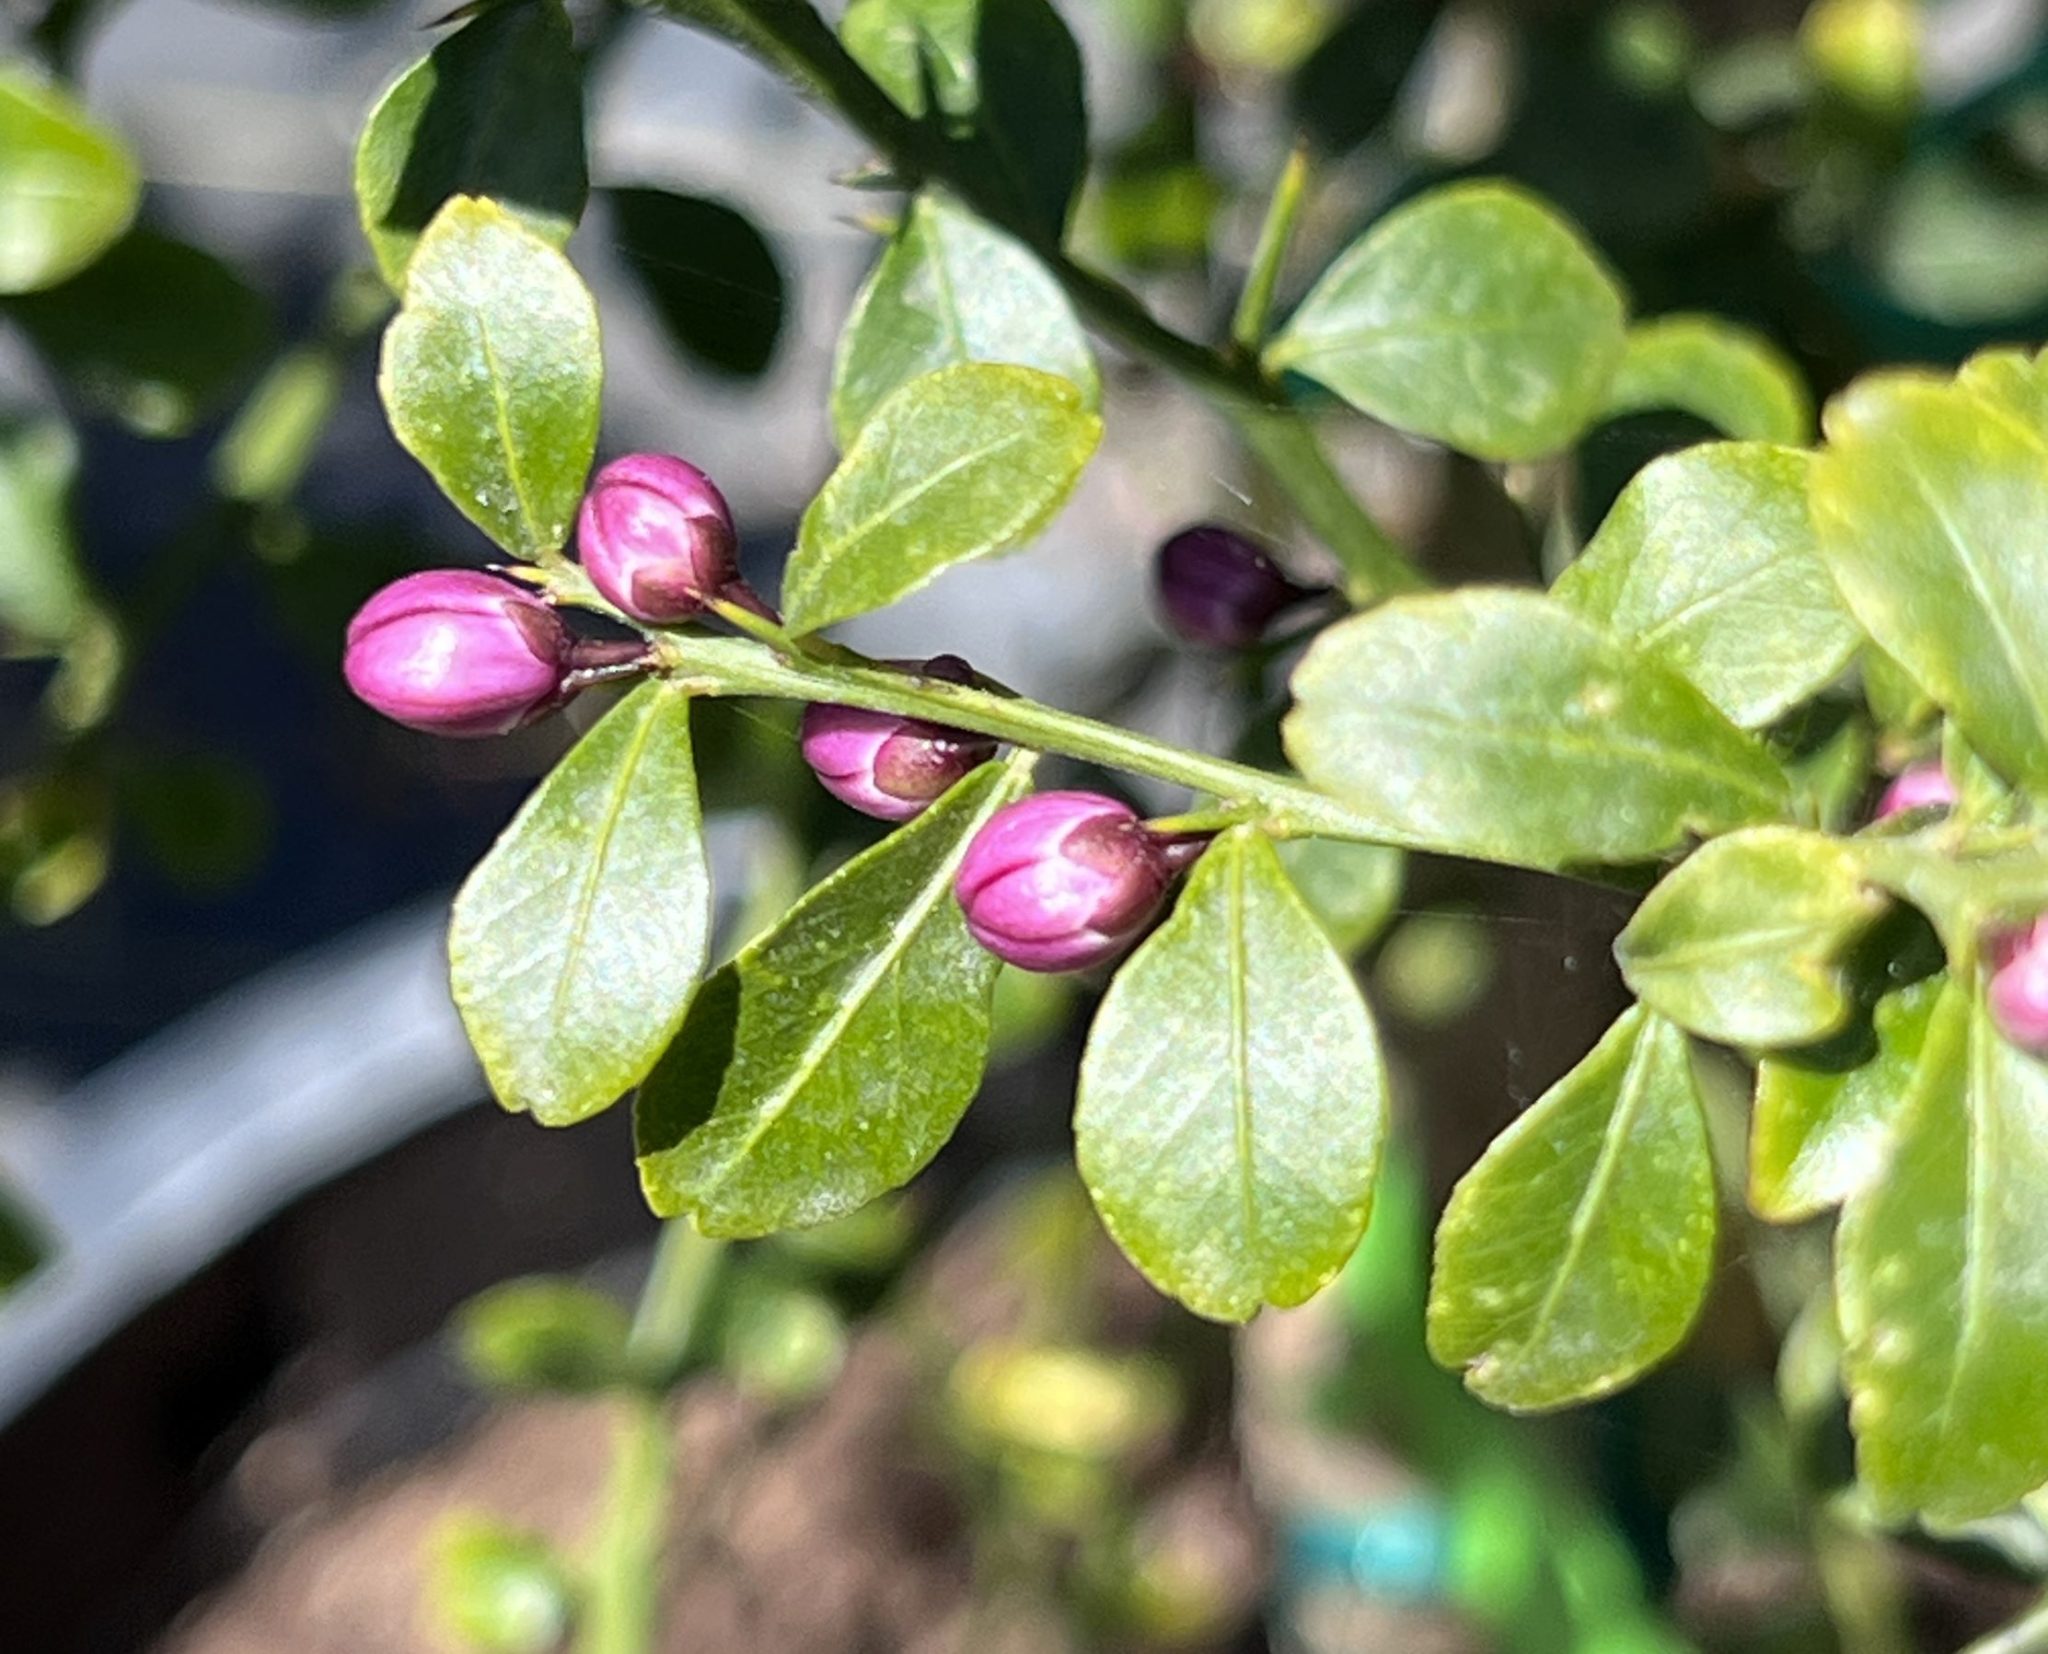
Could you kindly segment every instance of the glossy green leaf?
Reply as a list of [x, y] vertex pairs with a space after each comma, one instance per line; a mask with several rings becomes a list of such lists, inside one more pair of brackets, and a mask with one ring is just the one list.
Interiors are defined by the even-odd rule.
[[1617, 939], [1614, 952], [1629, 986], [1646, 1004], [1693, 1033], [1729, 1044], [1774, 1048], [1810, 1044], [1841, 1029], [1853, 1003], [1843, 957], [1857, 936], [1884, 910], [1885, 898], [1862, 882], [1860, 862], [1851, 846], [1820, 834], [1787, 827], [1760, 827], [1720, 837], [1704, 845], [1658, 884]]
[[1295, 706], [1282, 729], [1288, 755], [1308, 779], [1361, 811], [1384, 819], [1410, 845], [1543, 869], [1645, 860], [1676, 848], [1687, 839], [1779, 817], [1789, 803], [1785, 778], [1771, 759], [1670, 668], [1636, 653], [1564, 607], [1535, 593], [1469, 587], [1461, 592], [1398, 599], [1323, 632], [1293, 675]]
[[1749, 1200], [1756, 1213], [1775, 1222], [1796, 1222], [1840, 1202], [1870, 1185], [1883, 1169], [1894, 1124], [1919, 1075], [1931, 1017], [1946, 981], [1937, 975], [1880, 999], [1871, 1017], [1875, 1044], [1854, 1034], [1811, 1051], [1774, 1053], [1759, 1063], [1750, 1139]]
[[1869, 635], [1945, 708], [1977, 750], [2010, 780], [2048, 785], [2048, 464], [2048, 420], [2026, 416], [2016, 387], [2001, 395], [1919, 374], [1890, 373], [1864, 378], [1830, 403], [1826, 416], [1827, 445], [1814, 466], [1812, 504], [1820, 546], [1847, 605]]
[[70, 522], [70, 497], [77, 470], [77, 445], [69, 429], [57, 419], [0, 425], [0, 548], [0, 640], [10, 649], [39, 649], [63, 644], [84, 620], [90, 608], [90, 594], [78, 563]]
[[929, 193], [918, 196], [863, 289], [841, 336], [832, 391], [832, 417], [842, 447], [850, 444], [865, 421], [892, 392], [921, 375], [961, 362], [1010, 363], [1061, 376], [1075, 384], [1090, 411], [1099, 406], [1099, 378], [1092, 351], [1062, 289], [1034, 254], [958, 205]]
[[458, 197], [430, 225], [410, 265], [405, 302], [385, 333], [379, 387], [394, 433], [463, 513], [506, 551], [529, 559], [557, 550], [567, 538], [595, 451], [602, 375], [598, 319], [591, 296], [566, 258], [491, 202]]
[[1265, 353], [1270, 368], [1301, 372], [1377, 419], [1485, 459], [1531, 459], [1566, 447], [1597, 414], [1624, 351], [1625, 301], [1615, 283], [1573, 228], [1521, 190], [1495, 183], [1463, 183], [1434, 191], [1389, 213], [1331, 265]]
[[883, 606], [919, 587], [950, 566], [1013, 546], [1040, 531], [1064, 503], [1099, 441], [1102, 426], [1076, 386], [1059, 376], [1017, 366], [968, 363], [941, 369], [902, 386], [871, 416], [807, 512], [785, 573], [784, 606], [790, 627], [804, 633]]
[[1386, 1081], [1372, 1021], [1348, 968], [1289, 881], [1267, 837], [1248, 826], [1222, 834], [1203, 855], [1173, 913], [1118, 972], [1095, 1018], [1081, 1072], [1074, 1124], [1079, 1167], [1107, 1229], [1150, 1281], [1198, 1313], [1226, 1321], [1245, 1321], [1263, 1304], [1301, 1304], [1335, 1276], [1365, 1231], [1385, 1126]]
[[454, 1316], [454, 1330], [465, 1366], [480, 1382], [504, 1390], [578, 1393], [601, 1389], [621, 1381], [630, 1373], [627, 1345], [630, 1318], [615, 1299], [570, 1280], [539, 1277], [503, 1282], [465, 1303]]
[[1639, 1006], [1619, 1020], [1590, 1055], [1501, 1134], [1455, 1189], [1438, 1230], [1428, 1313], [1428, 1348], [1441, 1365], [1464, 1368], [1467, 1386], [1489, 1402], [1518, 1410], [1544, 1410], [1606, 1395], [1630, 1382], [1678, 1346], [1703, 1302], [1715, 1255], [1716, 1210], [1708, 1139], [1686, 1039], [1676, 1027]]
[[723, 202], [651, 188], [608, 189], [614, 247], [638, 278], [667, 334], [693, 363], [741, 378], [757, 376], [768, 367], [782, 330], [787, 300], [786, 284], [774, 252], [762, 232], [746, 216]]
[[689, 699], [671, 685], [649, 682], [608, 712], [543, 781], [456, 898], [449, 946], [456, 1002], [492, 1087], [507, 1109], [529, 1111], [544, 1125], [568, 1125], [606, 1108], [645, 1077], [680, 1026], [705, 961], [710, 917], [710, 882], [700, 831], [689, 731]]
[[433, 48], [388, 90], [364, 124], [354, 163], [354, 185], [361, 222], [379, 268], [394, 291], [404, 291], [407, 266], [424, 231], [451, 197], [488, 197], [556, 247], [566, 243], [581, 217], [588, 193], [583, 126], [582, 70], [560, 0], [523, 0], [486, 9]]
[[1796, 450], [1755, 443], [1711, 443], [1657, 459], [1630, 481], [1584, 554], [1558, 579], [1553, 595], [1605, 628], [1676, 667], [1741, 728], [1761, 728], [1843, 672], [1861, 637], [1820, 558], [1807, 507], [1810, 456]]
[[1072, 35], [1049, 0], [851, 0], [840, 28], [847, 49], [910, 115], [929, 115], [970, 157], [992, 188], [1036, 227], [1057, 240], [1087, 165], [1087, 127], [1083, 64]]
[[172, 238], [138, 228], [84, 271], [61, 285], [11, 301], [0, 310], [21, 328], [85, 407], [113, 418], [140, 435], [164, 439], [187, 435], [256, 374], [273, 341], [269, 304], [240, 275], [211, 253]]
[[1848, 1200], [1837, 1236], [1836, 1279], [1859, 1479], [1884, 1520], [1915, 1513], [1944, 1524], [1990, 1516], [2048, 1481], [2048, 1274], [2041, 1269], [2048, 1198], [2048, 1066], [2004, 1043], [1979, 997], [1956, 985], [1934, 1007], [1907, 1095], [1898, 1107], [1893, 1152], [1885, 1172]]
[[117, 135], [94, 120], [64, 92], [17, 63], [0, 65], [0, 294], [27, 293], [68, 279], [100, 257], [126, 230], [139, 203], [141, 182], [136, 164]]
[[836, 1217], [907, 1181], [939, 1151], [975, 1094], [986, 1058], [996, 961], [972, 940], [953, 892], [953, 879], [973, 835], [995, 810], [1022, 794], [1031, 762], [1022, 758], [981, 767], [925, 813], [827, 878], [707, 983], [677, 1040], [640, 1092], [635, 1118], [642, 1186], [654, 1211], [669, 1218], [689, 1214], [706, 1235], [755, 1236]]
[[1714, 315], [1666, 315], [1630, 329], [1624, 355], [1607, 393], [1604, 411], [1608, 416], [1667, 409], [1691, 413], [1736, 440], [1797, 445], [1810, 442], [1814, 434], [1813, 400], [1797, 368], [1763, 335]]

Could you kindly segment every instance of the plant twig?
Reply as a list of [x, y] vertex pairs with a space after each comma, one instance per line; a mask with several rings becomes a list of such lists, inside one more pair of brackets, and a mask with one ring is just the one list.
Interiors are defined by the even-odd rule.
[[1233, 344], [1247, 357], [1255, 357], [1265, 339], [1279, 278], [1308, 180], [1309, 150], [1305, 139], [1298, 139], [1288, 156], [1270, 199], [1233, 320], [1231, 335]]
[[648, 1654], [656, 1645], [665, 1548], [673, 1506], [674, 1453], [668, 1393], [684, 1369], [725, 1252], [725, 1242], [703, 1236], [688, 1219], [676, 1219], [663, 1225], [629, 1332], [626, 1352], [637, 1384], [623, 1393], [601, 1523], [592, 1551], [587, 1590], [575, 1644], [576, 1654]]

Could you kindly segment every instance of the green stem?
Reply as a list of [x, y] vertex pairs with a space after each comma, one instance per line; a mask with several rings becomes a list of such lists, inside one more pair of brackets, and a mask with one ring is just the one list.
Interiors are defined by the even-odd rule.
[[687, 1360], [705, 1303], [717, 1278], [727, 1243], [702, 1235], [688, 1218], [664, 1222], [630, 1329], [627, 1351], [633, 1370], [650, 1389], [659, 1392], [673, 1384]]
[[1941, 828], [1904, 838], [1859, 838], [1852, 843], [1865, 878], [1919, 909], [1935, 924], [1958, 970], [1975, 950], [1980, 933], [1992, 924], [2024, 921], [2048, 910], [2048, 847], [2032, 831], [2015, 833], [2009, 841], [1981, 837], [1970, 843], [1952, 842], [1949, 832]]
[[1306, 139], [1299, 139], [1290, 152], [1270, 199], [1233, 321], [1231, 336], [1235, 347], [1247, 357], [1256, 356], [1265, 338], [1280, 274], [1306, 188], [1310, 158]]
[[615, 1429], [614, 1457], [575, 1642], [575, 1654], [647, 1654], [656, 1646], [662, 1578], [661, 1561], [672, 1505], [670, 1482], [674, 1468], [668, 1414], [658, 1396], [637, 1392], [629, 1394]]
[[1288, 494], [1303, 521], [1331, 549], [1343, 567], [1345, 595], [1356, 606], [1427, 588], [1428, 582], [1384, 529], [1362, 508], [1335, 469], [1306, 419], [1299, 413], [1239, 403], [1228, 410], [1243, 441], [1264, 468]]
[[654, 0], [661, 9], [738, 44], [840, 115], [888, 158], [895, 173], [909, 184], [923, 179], [942, 183], [980, 215], [1022, 241], [1042, 260], [1087, 322], [1134, 354], [1154, 361], [1206, 396], [1252, 438], [1249, 423], [1284, 422], [1295, 428], [1285, 441], [1273, 434], [1252, 445], [1260, 460], [1345, 567], [1347, 592], [1360, 603], [1427, 583], [1337, 477], [1310, 427], [1290, 409], [1284, 390], [1254, 357], [1217, 351], [1160, 323], [1126, 287], [1071, 260], [1053, 236], [1021, 218], [1004, 193], [983, 177], [970, 151], [943, 142], [932, 128], [907, 116], [856, 62], [807, 0]]
[[1262, 825], [1277, 837], [1322, 836], [1425, 849], [1425, 840], [1401, 824], [1362, 814], [1331, 799], [1299, 779], [1196, 753], [1140, 734], [1033, 701], [866, 664], [852, 665], [785, 654], [757, 641], [668, 632], [659, 634], [657, 648], [667, 670], [694, 693], [710, 696], [749, 696], [833, 703], [922, 718], [988, 735], [1035, 751], [1055, 753], [1184, 786], [1217, 799], [1222, 811], [1252, 806]]
[[656, 1645], [662, 1577], [662, 1557], [673, 1507], [674, 1458], [667, 1395], [684, 1367], [725, 1252], [725, 1242], [703, 1236], [689, 1220], [670, 1220], [662, 1228], [628, 1335], [627, 1355], [639, 1385], [623, 1393], [601, 1523], [593, 1545], [587, 1592], [575, 1646], [576, 1654], [649, 1654]]

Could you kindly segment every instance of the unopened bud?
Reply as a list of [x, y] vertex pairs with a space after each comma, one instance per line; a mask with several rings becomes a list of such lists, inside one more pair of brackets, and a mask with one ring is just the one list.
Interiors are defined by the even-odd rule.
[[1115, 957], [1143, 931], [1159, 909], [1174, 870], [1166, 848], [1126, 805], [1102, 795], [1073, 790], [1036, 794], [997, 811], [970, 843], [955, 884], [971, 934], [988, 950], [1009, 963], [1030, 971], [1059, 972], [1086, 969]]
[[1186, 641], [1207, 648], [1238, 650], [1257, 642], [1277, 615], [1311, 593], [1288, 578], [1265, 551], [1235, 530], [1207, 524], [1187, 529], [1164, 541], [1157, 554], [1155, 574], [1160, 606], [1171, 628]]
[[353, 693], [386, 716], [415, 729], [457, 738], [504, 734], [552, 709], [560, 700], [574, 642], [555, 612], [535, 594], [512, 582], [477, 570], [437, 570], [409, 575], [377, 591], [355, 616], [348, 630], [343, 671]]
[[1996, 1024], [2010, 1042], [2038, 1055], [2048, 1055], [2048, 919], [2041, 919], [2026, 929], [2010, 933], [1991, 944], [1990, 955], [1995, 967], [1986, 995]]
[[737, 540], [731, 513], [721, 493], [699, 468], [672, 456], [640, 452], [615, 460], [598, 472], [581, 505], [578, 528], [578, 554], [595, 587], [620, 610], [638, 621], [659, 625], [687, 620], [738, 583]]
[[[916, 816], [966, 774], [994, 756], [998, 744], [993, 739], [904, 715], [816, 702], [805, 709], [801, 725], [801, 748], [804, 758], [829, 792], [854, 809], [882, 820], [903, 821]], [[944, 656], [908, 667], [921, 675], [965, 683], [974, 681], [971, 669], [956, 657]]]
[[1953, 808], [1958, 801], [1957, 791], [1940, 762], [1929, 761], [1912, 765], [1895, 777], [1884, 790], [1876, 807], [1873, 819], [1881, 820], [1907, 811], [1930, 808]]

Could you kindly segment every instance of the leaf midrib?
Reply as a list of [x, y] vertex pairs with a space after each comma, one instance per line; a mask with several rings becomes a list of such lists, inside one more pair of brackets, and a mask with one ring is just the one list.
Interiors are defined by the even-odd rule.
[[[782, 1082], [756, 1099], [752, 1124], [738, 1143], [724, 1156], [717, 1171], [700, 1185], [695, 1204], [701, 1213], [730, 1181], [770, 1131], [780, 1122], [890, 970], [917, 940], [936, 905], [951, 892], [952, 878], [975, 832], [1003, 799], [1006, 789], [998, 782], [958, 833], [953, 847], [936, 869], [920, 897], [907, 906], [888, 929], [886, 945], [872, 956]], [[759, 954], [749, 951], [738, 961], [740, 972]]]
[[1233, 841], [1226, 852], [1226, 945], [1230, 1011], [1230, 1061], [1234, 1087], [1233, 1110], [1239, 1204], [1247, 1254], [1256, 1257], [1260, 1250], [1260, 1228], [1257, 1212], [1247, 995], [1248, 953], [1245, 932], [1244, 852], [1241, 844]]
[[2035, 735], [2039, 741], [2048, 742], [2048, 701], [2044, 701], [2042, 684], [2025, 671], [2017, 640], [2011, 633], [2005, 611], [1993, 601], [1973, 551], [1925, 476], [1909, 456], [1900, 464], [1914, 492], [1921, 498], [1955, 553], [1956, 561], [1989, 629], [1998, 642], [2007, 670], [2031, 713]]
[[1655, 1059], [1653, 1042], [1659, 1030], [1657, 1021], [1645, 1012], [1623, 1074], [1614, 1109], [1610, 1112], [1594, 1170], [1575, 1207], [1564, 1253], [1519, 1342], [1524, 1350], [1541, 1341], [1579, 1264], [1614, 1177], [1637, 1110], [1648, 1091], [1648, 1073]]
[[899, 514], [916, 503], [954, 475], [995, 455], [1023, 440], [1024, 432], [1012, 431], [957, 456], [935, 471], [924, 476], [902, 493], [893, 496], [880, 508], [863, 519], [831, 545], [823, 555], [828, 558], [839, 558]]
[[550, 1025], [560, 1025], [572, 977], [575, 976], [613, 841], [623, 817], [627, 797], [668, 691], [657, 688], [650, 696], [648, 704], [615, 771], [613, 783], [584, 872], [550, 1004]]
[[1954, 1354], [1935, 1416], [1939, 1458], [1948, 1463], [1965, 1463], [1954, 1440], [1955, 1418], [1961, 1388], [1985, 1319], [1983, 1260], [1991, 1245], [1987, 1230], [1989, 1202], [1983, 1193], [1991, 1180], [1985, 1113], [1989, 1096], [1988, 1078], [1982, 1071], [1992, 1033], [1987, 1015], [1972, 1013], [1963, 1119], [1968, 1138], [1965, 1195], [1968, 1211], [1959, 1295], [1959, 1325]]

